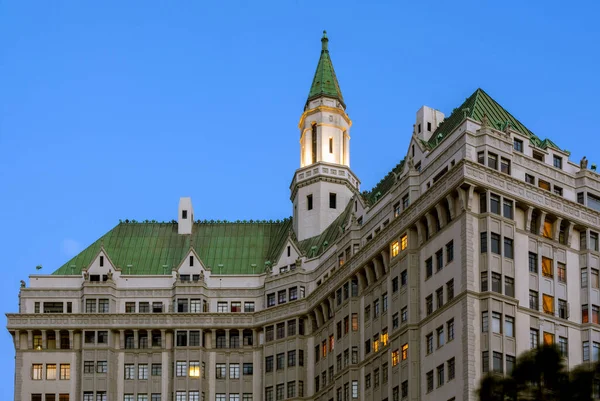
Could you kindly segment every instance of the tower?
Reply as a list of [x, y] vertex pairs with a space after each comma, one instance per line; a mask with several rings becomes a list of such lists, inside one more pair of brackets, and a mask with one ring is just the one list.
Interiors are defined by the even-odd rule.
[[300, 135], [300, 168], [296, 171], [290, 187], [293, 205], [294, 229], [299, 241], [320, 234], [343, 212], [353, 195], [359, 192], [360, 181], [350, 169], [350, 137], [349, 133], [352, 123], [345, 111], [346, 107], [339, 84], [337, 80], [328, 49], [328, 38], [324, 30], [322, 40], [322, 50], [307, 100], [299, 123]]

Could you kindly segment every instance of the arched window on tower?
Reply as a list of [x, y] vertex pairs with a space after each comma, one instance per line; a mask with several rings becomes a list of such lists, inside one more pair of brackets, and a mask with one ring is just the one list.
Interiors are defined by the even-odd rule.
[[313, 123], [312, 128], [312, 163], [316, 163], [317, 157], [317, 125]]

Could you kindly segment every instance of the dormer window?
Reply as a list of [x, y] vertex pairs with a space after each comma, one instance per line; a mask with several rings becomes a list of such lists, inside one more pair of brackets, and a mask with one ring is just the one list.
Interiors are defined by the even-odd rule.
[[187, 219], [187, 210], [182, 210], [182, 219]]
[[99, 266], [102, 267], [104, 266], [104, 257], [102, 256], [100, 256], [99, 262]]
[[194, 257], [195, 256], [191, 255], [189, 257], [189, 265], [192, 266], [194, 265]]
[[515, 138], [514, 141], [513, 146], [515, 151], [517, 151], [523, 153], [523, 141]]
[[561, 169], [562, 169], [562, 157], [554, 155], [553, 158], [553, 163], [554, 167]]
[[289, 246], [287, 246], [287, 257], [290, 257], [291, 255], [291, 247]]
[[539, 161], [544, 162], [545, 160], [544, 154], [536, 151], [533, 151], [533, 158]]

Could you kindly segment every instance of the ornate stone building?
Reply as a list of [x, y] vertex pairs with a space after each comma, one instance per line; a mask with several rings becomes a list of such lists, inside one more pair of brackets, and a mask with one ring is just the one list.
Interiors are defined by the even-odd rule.
[[543, 342], [558, 344], [570, 366], [600, 358], [600, 259], [598, 236], [600, 229], [600, 176], [587, 168], [587, 162], [572, 163], [568, 153], [549, 140], [541, 140], [479, 88], [446, 118], [441, 112], [424, 106], [418, 111], [410, 144], [400, 163], [370, 191], [360, 192], [360, 181], [350, 168], [350, 133], [351, 124], [324, 37], [320, 59], [300, 123], [300, 166], [290, 183], [293, 218], [266, 222], [195, 221], [191, 198], [182, 198], [174, 222], [123, 221], [51, 275], [32, 275], [20, 293], [19, 312], [7, 316], [16, 351], [15, 401], [128, 401], [387, 400], [472, 400], [481, 375], [488, 371], [508, 372], [520, 353]]

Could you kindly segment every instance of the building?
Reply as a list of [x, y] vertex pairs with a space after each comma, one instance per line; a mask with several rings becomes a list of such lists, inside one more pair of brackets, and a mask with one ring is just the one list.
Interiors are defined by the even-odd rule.
[[265, 222], [195, 221], [191, 198], [180, 198], [176, 222], [123, 221], [51, 275], [34, 275], [21, 287], [19, 313], [8, 314], [8, 326], [16, 351], [15, 401], [115, 401], [388, 400], [472, 400], [482, 372], [509, 372], [520, 353], [543, 342], [558, 344], [570, 366], [600, 358], [600, 259], [598, 235], [600, 228], [600, 176], [587, 168], [587, 161], [576, 164], [552, 140], [541, 140], [480, 88], [449, 115], [425, 106], [418, 110], [410, 144], [401, 162], [371, 190], [361, 192], [359, 179], [350, 168], [350, 121], [332, 63], [325, 34], [319, 62], [300, 121], [300, 166], [291, 179], [292, 218]]

